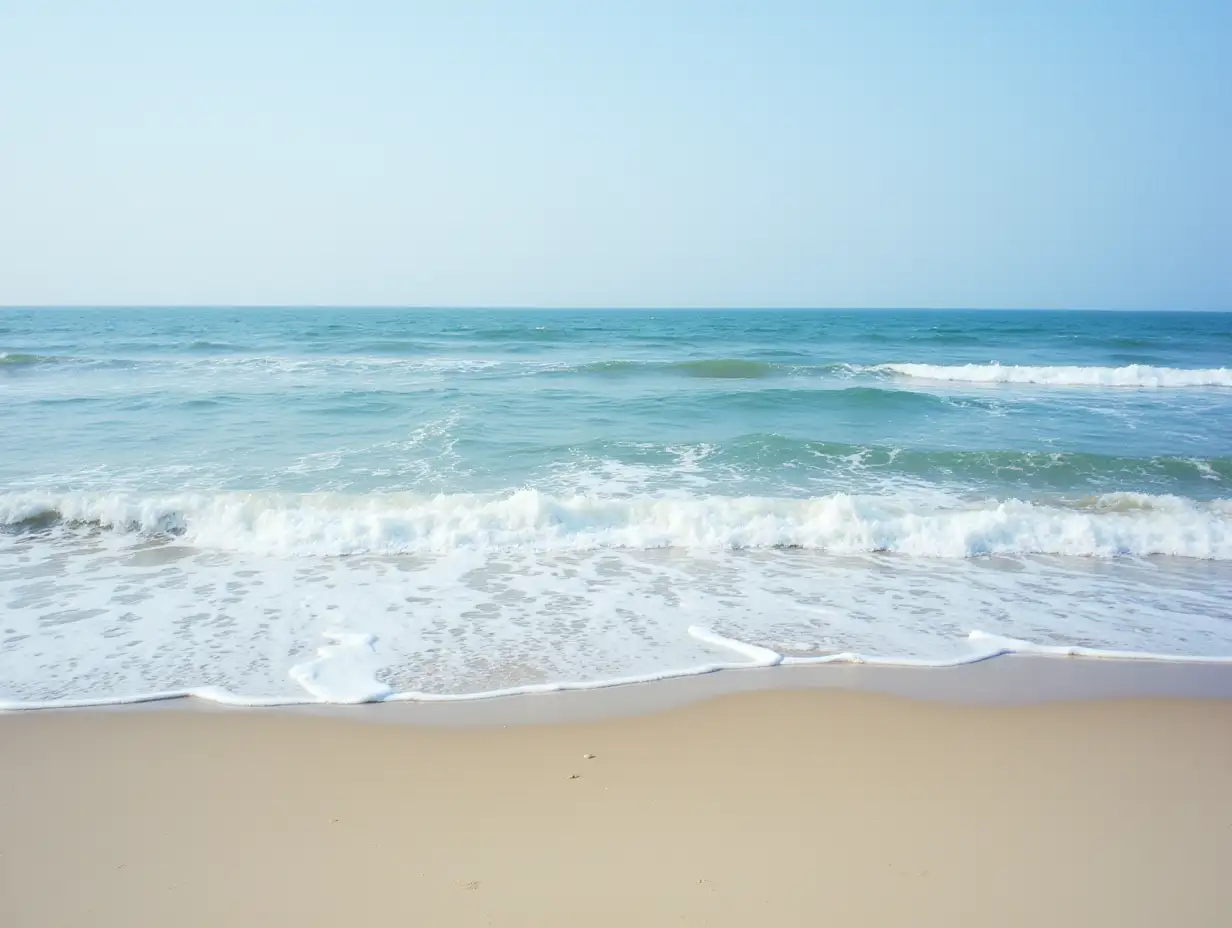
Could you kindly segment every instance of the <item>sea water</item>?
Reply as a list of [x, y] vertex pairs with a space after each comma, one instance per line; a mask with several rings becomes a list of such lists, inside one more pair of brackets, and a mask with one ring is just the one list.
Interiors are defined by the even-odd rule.
[[458, 696], [522, 687], [646, 678], [728, 664], [844, 656], [943, 663], [967, 659], [996, 638], [967, 638], [972, 630], [1046, 645], [1189, 656], [1232, 654], [1232, 315], [1187, 313], [375, 310], [343, 309], [0, 309], [0, 705], [66, 703], [192, 691], [233, 702], [358, 701], [408, 694]]

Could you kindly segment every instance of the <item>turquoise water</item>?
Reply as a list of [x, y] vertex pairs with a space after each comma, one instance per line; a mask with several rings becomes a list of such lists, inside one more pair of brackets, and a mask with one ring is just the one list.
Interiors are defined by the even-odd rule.
[[795, 656], [846, 651], [941, 660], [962, 652], [972, 628], [1040, 642], [1182, 654], [1232, 654], [1232, 314], [1004, 312], [618, 312], [100, 309], [0, 311], [0, 605], [0, 698], [49, 700], [123, 696], [206, 684], [255, 698], [305, 695], [291, 668], [307, 662], [331, 629], [356, 634], [373, 675], [391, 689], [461, 694], [535, 682], [595, 680], [689, 667], [716, 656], [686, 630], [696, 624]]

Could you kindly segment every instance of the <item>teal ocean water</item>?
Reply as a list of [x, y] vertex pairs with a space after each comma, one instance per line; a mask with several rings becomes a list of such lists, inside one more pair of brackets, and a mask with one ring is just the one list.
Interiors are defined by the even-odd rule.
[[237, 701], [356, 700], [401, 693], [470, 694], [535, 684], [592, 683], [697, 669], [733, 660], [725, 638], [747, 643], [745, 659], [820, 658], [840, 653], [942, 662], [972, 655], [971, 630], [1044, 644], [1182, 655], [1232, 655], [1232, 314], [1003, 312], [651, 312], [307, 310], [10, 310], [0, 310], [0, 696], [11, 703], [122, 699], [194, 689]]

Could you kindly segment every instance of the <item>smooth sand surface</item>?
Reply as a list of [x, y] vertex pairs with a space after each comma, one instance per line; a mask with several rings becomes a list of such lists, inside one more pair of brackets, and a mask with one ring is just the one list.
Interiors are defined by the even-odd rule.
[[0, 716], [0, 926], [437, 926], [856, 925], [1171, 926], [1232, 924], [1232, 700], [1124, 700], [1020, 706], [955, 706], [832, 689], [738, 693], [653, 714], [572, 724], [445, 728], [255, 711], [70, 711]]

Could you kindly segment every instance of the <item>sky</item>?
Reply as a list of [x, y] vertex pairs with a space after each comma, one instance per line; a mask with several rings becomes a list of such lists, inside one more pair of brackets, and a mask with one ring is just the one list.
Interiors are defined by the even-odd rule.
[[0, 305], [326, 305], [650, 307], [979, 307], [1232, 309], [1232, 3], [855, 3], [695, 0], [559, 2], [282, 2], [15, 2], [0, 0]]

